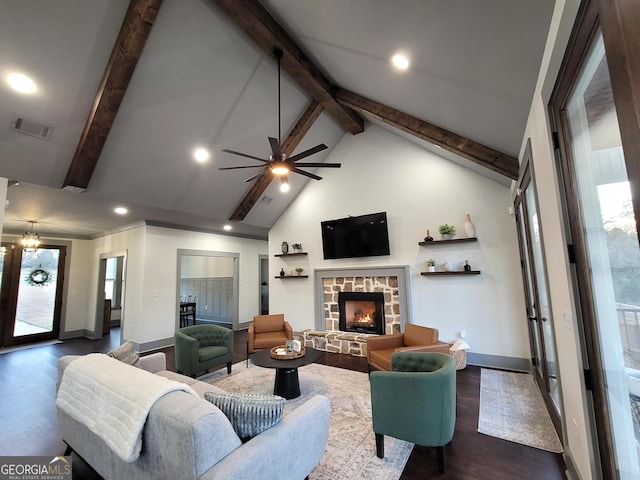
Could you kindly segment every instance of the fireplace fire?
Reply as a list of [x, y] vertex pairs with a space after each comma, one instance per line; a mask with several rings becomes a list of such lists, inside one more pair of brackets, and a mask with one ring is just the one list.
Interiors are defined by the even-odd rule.
[[385, 334], [384, 307], [384, 294], [379, 292], [372, 293], [368, 292], [340, 292], [338, 297], [339, 311], [339, 328], [341, 331], [362, 333], [381, 334]]

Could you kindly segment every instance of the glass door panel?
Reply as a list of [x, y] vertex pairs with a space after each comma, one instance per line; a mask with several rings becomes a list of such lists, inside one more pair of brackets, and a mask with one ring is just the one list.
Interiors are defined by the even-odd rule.
[[543, 342], [543, 356], [546, 385], [550, 399], [559, 415], [561, 410], [556, 357], [555, 339], [553, 333], [551, 311], [541, 237], [539, 218], [537, 210], [537, 202], [534, 189], [529, 186], [525, 192], [525, 198], [527, 214], [527, 219], [530, 235], [529, 241], [531, 250], [530, 255], [534, 275], [538, 326]]
[[65, 254], [66, 250], [64, 246], [42, 246], [36, 249], [24, 249], [17, 245], [12, 245], [6, 256], [2, 258], [2, 272], [0, 296], [0, 309], [2, 313], [2, 322], [0, 326], [0, 338], [3, 347], [58, 338], [61, 312]]
[[573, 180], [576, 186], [577, 201], [581, 205], [579, 223], [581, 228], [587, 266], [581, 270], [585, 276], [583, 286], [588, 291], [595, 322], [596, 335], [605, 391], [605, 409], [610, 427], [616, 468], [620, 478], [637, 478], [640, 474], [639, 462], [640, 430], [640, 332], [637, 327], [640, 316], [640, 252], [627, 173], [602, 37], [598, 35], [590, 49], [588, 57], [577, 78], [566, 106], [565, 121], [571, 149]]
[[13, 337], [44, 333], [53, 332], [55, 307], [57, 294], [57, 283], [55, 279], [59, 261], [59, 249], [38, 248], [23, 250], [18, 291], [17, 303], [13, 333]]

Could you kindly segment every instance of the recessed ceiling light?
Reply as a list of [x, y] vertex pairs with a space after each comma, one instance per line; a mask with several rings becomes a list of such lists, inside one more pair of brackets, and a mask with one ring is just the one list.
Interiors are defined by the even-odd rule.
[[391, 60], [392, 65], [398, 70], [403, 71], [408, 69], [410, 64], [408, 57], [406, 55], [399, 53], [398, 53], [394, 55], [393, 56]]
[[228, 231], [232, 230], [232, 226], [227, 224], [228, 225], [224, 225], [223, 228], [226, 231]]
[[204, 148], [198, 148], [194, 150], [193, 155], [194, 159], [199, 163], [203, 163], [209, 160], [210, 156], [210, 154], [208, 150]]
[[37, 92], [37, 87], [34, 81], [26, 75], [18, 73], [9, 73], [6, 78], [7, 82], [12, 89], [21, 93], [30, 94]]
[[115, 213], [116, 213], [120, 215], [124, 215], [128, 213], [128, 209], [124, 207], [117, 207], [114, 209]]

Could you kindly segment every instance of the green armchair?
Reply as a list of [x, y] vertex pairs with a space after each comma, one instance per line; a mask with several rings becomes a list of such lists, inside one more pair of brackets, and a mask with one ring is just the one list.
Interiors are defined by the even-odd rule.
[[392, 354], [391, 363], [392, 371], [374, 371], [370, 373], [370, 381], [373, 428], [376, 439], [376, 453], [379, 458], [384, 458], [384, 434], [422, 446], [437, 447], [437, 456], [439, 471], [445, 472], [444, 446], [450, 442], [453, 436], [456, 417], [456, 367], [454, 359], [449, 355], [436, 352], [398, 352]]
[[175, 333], [175, 362], [177, 372], [195, 377], [198, 373], [205, 372], [215, 366], [226, 364], [228, 373], [230, 374], [233, 357], [233, 331], [222, 326], [201, 324], [178, 329]]

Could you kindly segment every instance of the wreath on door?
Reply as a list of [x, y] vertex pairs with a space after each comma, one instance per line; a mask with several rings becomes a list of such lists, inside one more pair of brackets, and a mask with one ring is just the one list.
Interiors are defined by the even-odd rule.
[[51, 275], [46, 271], [40, 268], [36, 268], [30, 272], [27, 278], [27, 283], [32, 286], [38, 286], [43, 287], [51, 281]]

